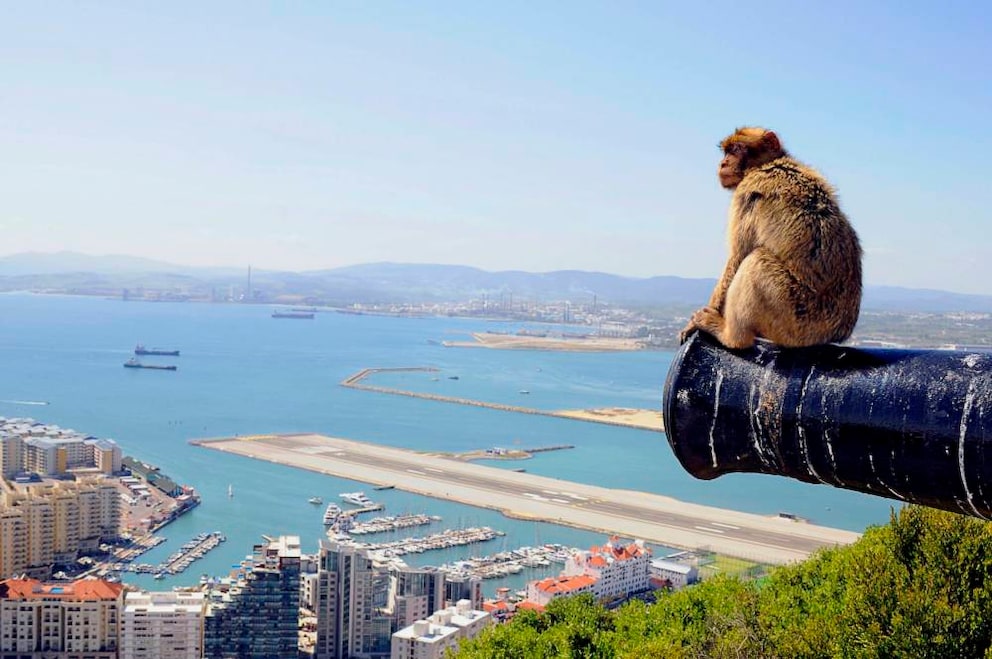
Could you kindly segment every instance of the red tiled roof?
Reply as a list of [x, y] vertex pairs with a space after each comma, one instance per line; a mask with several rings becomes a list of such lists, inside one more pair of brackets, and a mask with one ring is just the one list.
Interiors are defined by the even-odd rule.
[[95, 601], [111, 599], [117, 599], [124, 588], [123, 584], [94, 579], [83, 579], [70, 583], [43, 583], [34, 579], [8, 579], [0, 582], [0, 599], [16, 599], [23, 600], [47, 598], [54, 598], [72, 601]]
[[548, 578], [538, 582], [535, 585], [537, 589], [550, 594], [556, 594], [567, 593], [593, 584], [597, 581], [594, 577], [587, 575], [578, 575], [574, 576], [569, 576], [553, 578]]
[[545, 607], [537, 603], [533, 602], [529, 600], [523, 600], [517, 604], [517, 609], [526, 609], [533, 610], [537, 612], [545, 612]]

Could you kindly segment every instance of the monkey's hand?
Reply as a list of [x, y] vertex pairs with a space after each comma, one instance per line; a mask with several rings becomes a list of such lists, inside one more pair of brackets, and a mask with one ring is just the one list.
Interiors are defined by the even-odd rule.
[[691, 318], [689, 322], [679, 335], [680, 343], [684, 343], [692, 332], [697, 329], [710, 334], [719, 339], [720, 333], [724, 325], [724, 318], [718, 311], [711, 307], [705, 307], [696, 311]]
[[690, 321], [680, 332], [678, 336], [679, 344], [683, 344], [687, 341], [689, 337], [698, 327], [692, 323], [691, 319]]

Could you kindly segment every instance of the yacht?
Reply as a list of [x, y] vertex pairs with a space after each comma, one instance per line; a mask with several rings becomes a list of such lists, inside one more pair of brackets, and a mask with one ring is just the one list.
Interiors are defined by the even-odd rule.
[[308, 503], [316, 505], [320, 505], [322, 502], [322, 498], [318, 496], [313, 496], [308, 499]]
[[329, 526], [333, 525], [340, 515], [342, 510], [336, 503], [330, 503], [326, 508], [323, 519], [323, 523], [325, 526]]
[[361, 507], [370, 507], [374, 505], [374, 501], [370, 500], [364, 492], [351, 492], [349, 493], [342, 493], [339, 495], [344, 502]]

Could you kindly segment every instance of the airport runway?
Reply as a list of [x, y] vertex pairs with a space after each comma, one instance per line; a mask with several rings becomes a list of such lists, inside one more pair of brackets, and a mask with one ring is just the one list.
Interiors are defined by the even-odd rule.
[[769, 516], [763, 516], [688, 503], [660, 495], [600, 487], [468, 463], [449, 458], [363, 442], [312, 434], [266, 435], [210, 440], [193, 440], [195, 445], [379, 485], [393, 485], [399, 489], [502, 511], [509, 516], [564, 524], [686, 549], [705, 550], [766, 563], [780, 564], [804, 559], [819, 547], [848, 544], [860, 537], [857, 533]]

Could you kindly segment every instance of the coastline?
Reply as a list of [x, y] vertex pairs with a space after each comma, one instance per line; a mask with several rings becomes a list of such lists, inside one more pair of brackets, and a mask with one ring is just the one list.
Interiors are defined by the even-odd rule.
[[561, 338], [499, 334], [479, 332], [472, 332], [473, 341], [443, 341], [442, 345], [446, 347], [502, 349], [507, 350], [533, 350], [587, 352], [633, 351], [646, 349], [642, 341], [634, 339], [608, 338], [604, 337], [588, 338]]

